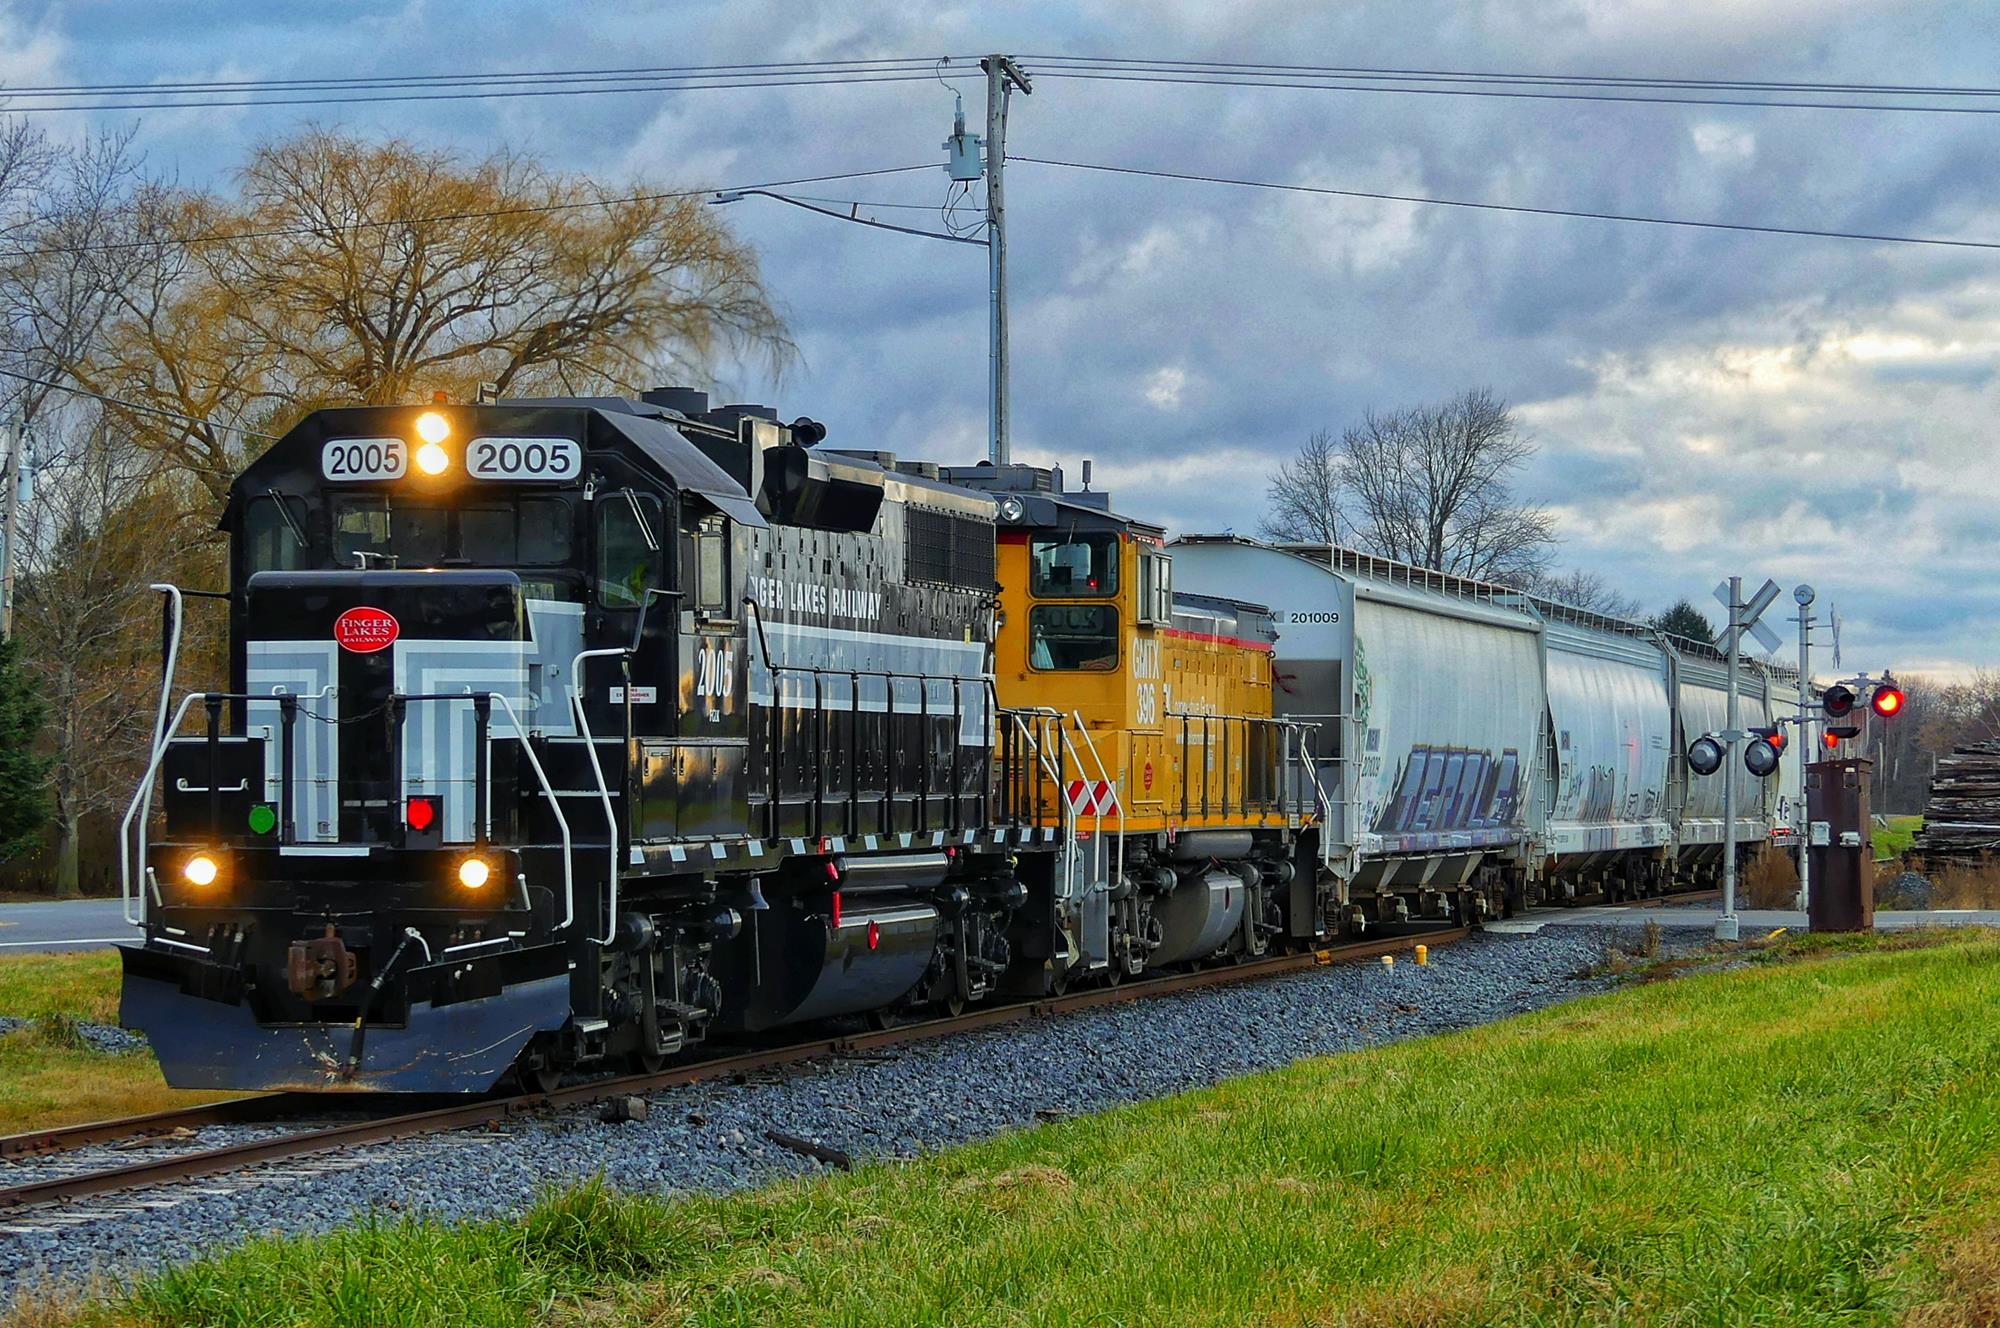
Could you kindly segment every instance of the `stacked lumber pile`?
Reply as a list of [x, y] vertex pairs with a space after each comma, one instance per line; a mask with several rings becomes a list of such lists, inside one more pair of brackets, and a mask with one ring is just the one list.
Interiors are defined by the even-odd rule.
[[1985, 740], [1956, 748], [1951, 755], [1940, 759], [1932, 781], [1922, 829], [1916, 835], [1911, 852], [1927, 865], [1954, 863], [1976, 865], [1985, 857], [2000, 855], [2000, 740]]

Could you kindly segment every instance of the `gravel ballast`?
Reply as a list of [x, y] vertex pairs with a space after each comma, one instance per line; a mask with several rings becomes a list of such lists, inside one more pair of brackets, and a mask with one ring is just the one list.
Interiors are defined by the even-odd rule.
[[[544, 1188], [599, 1173], [621, 1190], [722, 1192], [825, 1169], [828, 1164], [768, 1140], [770, 1130], [862, 1159], [917, 1154], [1047, 1120], [1182, 1091], [1311, 1057], [1485, 1023], [1607, 988], [1613, 979], [1589, 976], [1613, 943], [1632, 941], [1631, 930], [1564, 925], [1521, 936], [1484, 933], [1433, 951], [1431, 966], [1367, 961], [1014, 1024], [796, 1068], [743, 1082], [689, 1085], [650, 1093], [648, 1119], [609, 1125], [591, 1105], [508, 1122], [504, 1127], [412, 1139], [37, 1211], [0, 1215], [0, 1288], [103, 1271], [114, 1276], [199, 1255], [256, 1235], [321, 1231], [372, 1211], [470, 1218], [518, 1212]], [[0, 1186], [50, 1174], [55, 1162], [0, 1164]], [[213, 1127], [180, 1147], [219, 1147], [258, 1127]], [[1707, 937], [1667, 931], [1661, 939], [1663, 953], [1697, 948]], [[76, 1156], [63, 1166], [103, 1165], [102, 1157]]]

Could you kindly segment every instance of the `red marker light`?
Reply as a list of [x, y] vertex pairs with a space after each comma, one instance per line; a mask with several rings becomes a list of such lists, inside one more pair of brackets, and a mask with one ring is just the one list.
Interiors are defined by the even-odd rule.
[[833, 927], [837, 929], [842, 925], [842, 917], [843, 909], [841, 892], [835, 889], [831, 896], [831, 922]]
[[438, 809], [436, 798], [428, 797], [415, 797], [409, 799], [406, 805], [406, 824], [410, 829], [420, 832], [427, 830], [436, 821]]
[[1890, 717], [1900, 712], [1904, 705], [1905, 699], [1904, 693], [1896, 687], [1885, 684], [1874, 691], [1870, 704], [1876, 714], [1885, 718]]
[[868, 924], [866, 935], [867, 948], [871, 951], [878, 949], [880, 936], [878, 923], [871, 919]]

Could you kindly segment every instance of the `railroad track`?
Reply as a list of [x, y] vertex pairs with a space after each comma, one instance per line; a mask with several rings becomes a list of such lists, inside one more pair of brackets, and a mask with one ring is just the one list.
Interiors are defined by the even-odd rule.
[[[1348, 963], [1463, 939], [1469, 926], [1371, 940], [988, 1007], [879, 1030], [827, 1037], [706, 1059], [656, 1072], [597, 1079], [547, 1092], [482, 1097], [449, 1105], [279, 1134], [191, 1152], [181, 1152], [0, 1187], [0, 1214], [220, 1174], [258, 1165], [307, 1158], [415, 1136], [478, 1128], [558, 1106], [578, 1106], [662, 1088], [715, 1080], [1128, 1001], [1259, 979], [1336, 963]], [[264, 1124], [327, 1107], [328, 1099], [320, 1094], [264, 1094], [186, 1109], [0, 1137], [0, 1159], [28, 1160], [86, 1148], [177, 1136], [180, 1132], [218, 1124]]]

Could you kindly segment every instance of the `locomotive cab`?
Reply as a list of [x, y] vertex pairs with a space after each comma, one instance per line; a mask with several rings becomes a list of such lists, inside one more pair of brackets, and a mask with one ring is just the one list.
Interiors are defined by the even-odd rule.
[[1029, 714], [1034, 747], [1048, 762], [1012, 764], [1016, 803], [1047, 825], [1071, 824], [1097, 849], [1081, 888], [1053, 905], [1082, 950], [1082, 969], [1120, 976], [1221, 953], [1258, 956], [1279, 936], [1302, 939], [1322, 931], [1312, 875], [1293, 866], [1293, 845], [1320, 815], [1310, 773], [1311, 726], [1273, 717], [1271, 654], [1276, 635], [1269, 613], [1257, 604], [1219, 597], [1175, 596], [1163, 528], [1115, 513], [1104, 493], [1066, 491], [1060, 470], [1013, 466], [953, 468], [950, 478], [1000, 494], [999, 578], [1003, 622], [996, 638], [995, 683], [1004, 704]]
[[[730, 728], [731, 539], [765, 520], [737, 482], [678, 432], [618, 401], [324, 410], [309, 416], [238, 477], [222, 522], [232, 541], [228, 689], [180, 697], [159, 756], [128, 822], [128, 851], [142, 875], [129, 894], [147, 941], [125, 948], [125, 1021], [151, 1037], [170, 1083], [200, 1086], [441, 1089], [483, 1088], [553, 1035], [587, 1037], [601, 994], [593, 946], [614, 940], [617, 851], [640, 817], [698, 826], [741, 776], [745, 738], [737, 715], [733, 761], [715, 744], [702, 772], [677, 781], [669, 807], [633, 796], [627, 747]], [[696, 1009], [706, 977], [698, 955], [676, 957], [660, 977]], [[142, 811], [157, 788], [165, 817], [156, 837]], [[168, 668], [181, 649], [176, 618]]]

